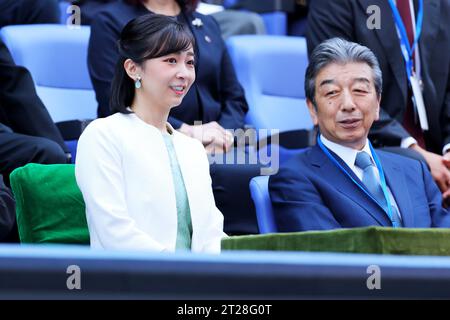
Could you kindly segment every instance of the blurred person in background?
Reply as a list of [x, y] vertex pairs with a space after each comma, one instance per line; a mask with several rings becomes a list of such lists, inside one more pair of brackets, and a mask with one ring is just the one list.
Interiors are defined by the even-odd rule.
[[[71, 162], [71, 155], [60, 133], [36, 92], [33, 80], [28, 70], [21, 66], [16, 65], [5, 43], [0, 39], [0, 172], [3, 176], [6, 186], [9, 186], [9, 174], [16, 168], [32, 162], [46, 164]], [[0, 28], [9, 25], [44, 23], [59, 23], [59, 8], [56, 0], [0, 0]], [[4, 241], [18, 242], [17, 227], [14, 222], [13, 229]]]

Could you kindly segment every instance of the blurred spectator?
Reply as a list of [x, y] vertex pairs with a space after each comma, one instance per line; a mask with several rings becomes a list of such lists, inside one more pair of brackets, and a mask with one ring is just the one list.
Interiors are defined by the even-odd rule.
[[[226, 39], [232, 35], [247, 34], [265, 34], [265, 26], [261, 16], [255, 13], [235, 10], [224, 10], [224, 8], [216, 2], [214, 5], [199, 3], [198, 12], [205, 14], [210, 14], [216, 19], [219, 24], [223, 38]], [[106, 4], [114, 2], [119, 0], [76, 0], [71, 2], [76, 5], [80, 6], [81, 10], [81, 23], [85, 25], [90, 25], [95, 16], [103, 7]]]
[[222, 6], [223, 1], [201, 1], [197, 8], [198, 13], [208, 14], [208, 10], [215, 10], [211, 14], [217, 21], [220, 27], [223, 39], [226, 39], [231, 36], [245, 34], [266, 34], [266, 31], [263, 19], [259, 14], [247, 11], [243, 11], [226, 9]]
[[2, 241], [11, 231], [14, 225], [15, 219], [15, 210], [14, 201], [10, 190], [4, 184], [3, 179], [1, 174], [0, 176], [0, 241]]
[[107, 4], [110, 3], [117, 1], [118, 0], [75, 0], [71, 1], [67, 0], [69, 2], [80, 7], [81, 19], [81, 24], [84, 25], [90, 25], [99, 11], [100, 10]]
[[0, 28], [7, 25], [26, 24], [49, 23], [59, 23], [60, 19], [60, 12], [57, 0], [0, 0]]
[[27, 69], [23, 67], [15, 65], [9, 52], [4, 43], [0, 39], [0, 172], [8, 183], [8, 174], [16, 168], [31, 162], [40, 163], [65, 163], [69, 160], [66, 155], [70, 155], [61, 135], [51, 118], [48, 112], [37, 95], [33, 81]]
[[[56, 163], [65, 163], [70, 161], [70, 153], [60, 133], [51, 118], [47, 110], [37, 95], [31, 75], [26, 68], [16, 65], [13, 60], [9, 51], [1, 39], [0, 42], [0, 174], [2, 174], [6, 184], [9, 185], [9, 174], [16, 168], [31, 162], [47, 164]], [[27, 0], [0, 0], [0, 27], [10, 24], [55, 23], [59, 22], [59, 11], [56, 0]], [[6, 241], [18, 241], [17, 229], [15, 225]]]
[[305, 37], [306, 35], [307, 24], [308, 4], [311, 0], [307, 1], [308, 0], [297, 0], [296, 3], [294, 12], [288, 12], [288, 34], [294, 36], [298, 36]]
[[[47, 163], [64, 163], [70, 155], [61, 135], [42, 102], [37, 95], [31, 75], [27, 69], [14, 63], [11, 53], [0, 38], [0, 173], [5, 175], [5, 180], [8, 184], [8, 176], [11, 171], [18, 167], [30, 162]], [[59, 13], [58, 2], [54, 0], [0, 0], [0, 27], [12, 24], [55, 23], [59, 22]]]

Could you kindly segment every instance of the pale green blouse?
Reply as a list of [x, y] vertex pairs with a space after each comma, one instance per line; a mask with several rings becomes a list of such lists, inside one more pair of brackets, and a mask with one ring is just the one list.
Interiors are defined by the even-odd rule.
[[171, 134], [163, 134], [164, 141], [167, 149], [170, 160], [170, 163], [176, 199], [177, 217], [177, 227], [176, 250], [191, 250], [192, 228], [191, 216], [188, 198], [182, 174], [173, 144]]

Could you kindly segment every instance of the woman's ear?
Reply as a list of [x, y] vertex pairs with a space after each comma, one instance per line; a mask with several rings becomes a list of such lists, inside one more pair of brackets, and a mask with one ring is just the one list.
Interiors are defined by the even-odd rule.
[[381, 95], [380, 94], [377, 98], [377, 103], [378, 101], [376, 109], [376, 115], [375, 120], [379, 120], [380, 108], [381, 99]]
[[124, 62], [124, 68], [128, 76], [134, 81], [136, 81], [136, 80], [140, 74], [140, 68], [134, 61], [130, 59], [126, 59]]

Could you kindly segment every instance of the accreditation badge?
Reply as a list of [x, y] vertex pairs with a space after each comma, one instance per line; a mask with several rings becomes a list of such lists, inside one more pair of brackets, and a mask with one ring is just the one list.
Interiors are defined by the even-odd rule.
[[418, 115], [421, 128], [423, 131], [427, 131], [429, 128], [426, 111], [421, 88], [418, 80], [416, 76], [412, 75], [410, 78], [411, 87], [412, 87], [413, 98], [413, 102], [416, 109]]

